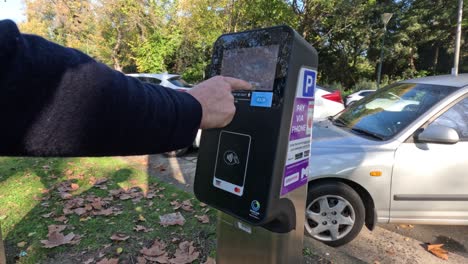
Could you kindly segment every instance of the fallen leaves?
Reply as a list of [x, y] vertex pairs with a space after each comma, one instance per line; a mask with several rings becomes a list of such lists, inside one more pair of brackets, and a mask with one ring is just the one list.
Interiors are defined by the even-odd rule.
[[159, 263], [168, 263], [169, 259], [168, 254], [165, 250], [166, 246], [163, 242], [159, 240], [155, 240], [151, 247], [149, 248], [145, 247], [141, 250], [139, 251], [145, 256], [143, 257], [147, 260], [152, 261]]
[[63, 211], [64, 215], [68, 215], [75, 214], [81, 217], [92, 215], [97, 216], [102, 216], [117, 215], [121, 213], [121, 210], [115, 207], [110, 207], [109, 199], [105, 198], [97, 197], [93, 195], [89, 195], [84, 198], [78, 197], [71, 199], [67, 200], [67, 201], [64, 205]]
[[115, 199], [126, 200], [132, 200], [132, 202], [136, 203], [140, 202], [142, 198], [146, 197], [147, 199], [151, 199], [155, 197], [156, 195], [152, 192], [151, 191], [149, 196], [148, 193], [143, 192], [140, 188], [136, 187], [133, 187], [129, 189], [119, 189], [109, 190], [109, 194], [113, 196]]
[[[128, 187], [117, 189], [116, 183], [107, 184], [110, 180], [105, 178], [89, 180], [90, 185], [96, 188], [81, 192], [84, 187], [89, 187], [87, 181], [70, 180], [76, 176], [81, 177], [78, 171], [74, 172], [71, 170], [67, 172], [68, 180], [55, 184], [48, 189], [41, 190], [42, 194], [48, 194], [51, 199], [40, 204], [45, 207], [38, 216], [45, 221], [55, 221], [56, 225], [50, 225], [47, 238], [40, 241], [43, 248], [53, 248], [65, 245], [73, 245], [79, 243], [81, 238], [76, 232], [87, 236], [92, 234], [84, 228], [92, 223], [87, 221], [103, 221], [109, 226], [114, 225], [114, 229], [107, 233], [103, 233], [110, 244], [85, 262], [91, 263], [108, 264], [118, 263], [118, 257], [125, 258], [131, 254], [137, 253], [138, 257], [132, 260], [142, 263], [184, 264], [196, 261], [202, 262], [201, 253], [194, 247], [194, 242], [184, 241], [184, 237], [179, 237], [175, 229], [169, 229], [172, 237], [166, 241], [160, 240], [152, 241], [152, 245], [144, 244], [143, 240], [147, 233], [164, 228], [150, 225], [153, 221], [153, 214], [146, 212], [144, 208], [149, 207], [160, 214], [158, 223], [162, 226], [184, 226], [188, 217], [194, 223], [199, 222], [205, 224], [211, 223], [205, 211], [210, 209], [205, 204], [199, 203], [192, 199], [184, 199], [185, 195], [179, 195], [172, 190], [163, 192], [166, 188], [154, 183], [149, 184], [144, 192], [140, 187]], [[121, 214], [124, 207], [126, 210], [131, 203], [139, 203], [132, 212], [131, 217], [134, 221], [134, 226], [124, 229], [116, 229], [119, 218], [103, 218], [95, 216], [109, 216]], [[28, 242], [23, 241], [16, 244], [20, 248], [25, 248], [29, 246]], [[129, 240], [132, 244], [141, 245], [135, 252], [133, 247], [127, 247]], [[167, 202], [172, 202], [168, 208]], [[84, 174], [87, 178], [90, 174]]]
[[149, 232], [153, 231], [153, 229], [152, 228], [148, 228], [144, 226], [140, 225], [136, 225], [134, 228], [134, 230], [138, 232], [142, 231], [146, 233]]
[[45, 218], [49, 218], [55, 214], [52, 212], [50, 213], [49, 213], [41, 215], [41, 217]]
[[448, 251], [442, 248], [443, 244], [428, 244], [426, 249], [434, 255], [442, 259], [447, 260], [448, 260]]
[[66, 226], [67, 225], [50, 225], [48, 228], [49, 231], [48, 236], [48, 240], [41, 240], [41, 244], [42, 242], [44, 248], [52, 248], [63, 245], [68, 244], [75, 244], [79, 243], [80, 239], [80, 236], [76, 235], [72, 232], [65, 236], [65, 235], [61, 232], [65, 230]]
[[116, 241], [125, 241], [131, 237], [124, 234], [118, 233], [113, 235], [110, 238], [111, 240]]
[[190, 200], [186, 200], [181, 203], [177, 200], [175, 200], [170, 203], [173, 207], [174, 210], [178, 210], [180, 208], [185, 211], [189, 212], [193, 212], [193, 206]]
[[73, 210], [75, 214], [78, 214], [76, 215], [80, 216], [86, 213], [88, 211], [84, 208], [80, 208], [82, 207], [78, 208], [77, 208]]
[[167, 226], [178, 225], [183, 226], [185, 223], [185, 219], [180, 212], [175, 212], [177, 213], [164, 214], [166, 215], [159, 216], [160, 220], [160, 224], [163, 226]]
[[414, 225], [408, 224], [399, 224], [397, 227], [397, 229], [401, 229], [399, 228], [406, 229], [413, 229], [414, 227]]
[[144, 256], [138, 258], [138, 263], [146, 263], [146, 261], [151, 261], [164, 264], [187, 264], [192, 262], [198, 259], [200, 253], [196, 249], [193, 245], [193, 242], [186, 241], [179, 243], [178, 247], [172, 258], [169, 258], [169, 254], [166, 250], [166, 244], [159, 240], [155, 240], [151, 246], [152, 247], [144, 247], [140, 252]]
[[139, 252], [146, 256], [151, 257], [161, 256], [162, 255], [166, 253], [165, 251], [166, 245], [162, 242], [156, 239], [150, 248], [147, 248], [145, 247]]
[[193, 245], [193, 242], [183, 241], [185, 242], [183, 242], [179, 244], [179, 248], [177, 249], [175, 255], [174, 253], [175, 258], [169, 260], [171, 264], [182, 264], [191, 263], [199, 257], [199, 251], [198, 253]]
[[108, 182], [108, 179], [106, 178], [101, 178], [94, 181], [95, 182], [90, 182], [94, 187], [105, 190], [107, 189], [107, 185], [104, 184]]
[[77, 191], [75, 190], [79, 189], [79, 185], [75, 183], [71, 183], [73, 184], [70, 184], [70, 187], [72, 191]]
[[195, 218], [197, 218], [197, 220], [203, 224], [208, 224], [210, 221], [208, 215], [200, 215], [202, 216], [195, 215]]
[[75, 183], [73, 183], [69, 181], [65, 181], [58, 184], [57, 189], [62, 200], [67, 200], [72, 198], [72, 195], [69, 193], [67, 192], [73, 191], [77, 191], [75, 190], [79, 189], [79, 185]]
[[100, 261], [95, 264], [118, 264], [118, 260], [117, 258], [113, 258], [109, 259], [105, 258]]

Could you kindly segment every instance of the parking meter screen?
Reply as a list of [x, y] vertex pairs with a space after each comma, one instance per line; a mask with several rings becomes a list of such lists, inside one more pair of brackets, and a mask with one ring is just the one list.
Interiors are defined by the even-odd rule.
[[268, 91], [272, 91], [274, 83], [279, 47], [279, 45], [272, 45], [268, 46], [263, 46], [248, 48], [244, 48], [225, 50], [223, 55], [223, 59], [221, 67], [221, 75], [238, 78], [250, 82], [253, 86], [255, 90]]

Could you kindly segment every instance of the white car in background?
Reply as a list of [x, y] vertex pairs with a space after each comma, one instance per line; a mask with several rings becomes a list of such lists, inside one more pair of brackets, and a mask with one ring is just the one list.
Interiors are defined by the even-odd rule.
[[361, 90], [359, 91], [354, 93], [347, 96], [345, 102], [346, 107], [367, 96], [374, 93], [377, 90]]
[[159, 74], [147, 73], [138, 73], [136, 74], [127, 74], [127, 76], [135, 77], [141, 81], [150, 83], [163, 86], [169, 88], [174, 89], [185, 92], [191, 88], [192, 88], [192, 85], [183, 80], [180, 75], [175, 74], [163, 73]]
[[333, 90], [319, 86], [317, 84], [315, 91], [315, 96], [314, 117], [314, 121], [318, 121], [323, 120], [331, 116], [333, 116], [344, 110], [344, 106], [341, 93], [339, 90]]

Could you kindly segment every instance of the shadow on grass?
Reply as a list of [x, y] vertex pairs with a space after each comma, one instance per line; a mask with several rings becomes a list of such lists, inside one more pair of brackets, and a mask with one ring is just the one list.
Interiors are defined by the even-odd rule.
[[[181, 192], [172, 187], [158, 182], [152, 177], [148, 179], [147, 174], [133, 168], [116, 158], [82, 159], [0, 158], [0, 213], [7, 254], [7, 263], [82, 263], [90, 258], [96, 261], [105, 257], [109, 258], [113, 257], [130, 263], [135, 262], [140, 250], [145, 246], [149, 246], [157, 237], [168, 243], [168, 251], [174, 251], [177, 244], [169, 243], [172, 239], [193, 241], [201, 251], [207, 240], [215, 240], [215, 228], [209, 225], [201, 228], [193, 214], [182, 212], [187, 221], [184, 227], [163, 227], [158, 224], [160, 215], [173, 212], [170, 202], [176, 199], [182, 200], [193, 198], [190, 194]], [[109, 190], [119, 190], [145, 193], [155, 190], [163, 196], [150, 199], [123, 200], [113, 196], [111, 204], [121, 209], [121, 214], [108, 216], [67, 215], [67, 228], [62, 234], [72, 233], [82, 236], [79, 245], [65, 245], [50, 249], [42, 248], [41, 240], [47, 239], [48, 226], [52, 224], [64, 224], [53, 219], [64, 215], [63, 209], [65, 201], [60, 196], [56, 187], [65, 182], [79, 184], [79, 189], [70, 192], [74, 197], [111, 197]], [[101, 178], [108, 178], [107, 190], [92, 187], [94, 182]], [[119, 242], [111, 241], [110, 237], [118, 232], [130, 236], [128, 240]], [[137, 224], [154, 230], [146, 233], [133, 231]], [[194, 201], [194, 209], [203, 210], [198, 205]]]
[[[89, 180], [88, 174], [95, 173], [99, 177], [108, 177], [113, 178], [116, 184], [127, 181], [133, 172], [128, 169], [120, 169], [115, 171], [111, 168], [101, 169], [92, 166], [100, 163], [87, 162], [83, 159], [73, 158], [62, 159], [58, 158], [0, 158], [0, 187], [2, 191], [0, 195], [0, 215], [3, 219], [2, 223], [8, 263], [13, 263], [19, 260], [19, 256], [27, 257], [25, 263], [36, 263], [44, 254], [47, 256], [66, 251], [64, 247], [50, 250], [42, 249], [41, 239], [47, 239], [47, 227], [51, 224], [64, 224], [53, 220], [53, 216], [63, 216], [63, 205], [65, 201], [60, 199], [55, 188], [61, 183], [68, 182], [77, 184], [81, 187], [73, 197], [85, 195], [89, 193], [99, 196], [104, 194], [103, 192], [90, 190], [92, 184], [84, 181]], [[67, 223], [71, 225], [79, 224], [79, 218], [71, 216]], [[27, 242], [23, 247], [17, 245], [22, 242]], [[42, 217], [52, 212], [50, 217]], [[85, 167], [77, 169], [78, 165]]]

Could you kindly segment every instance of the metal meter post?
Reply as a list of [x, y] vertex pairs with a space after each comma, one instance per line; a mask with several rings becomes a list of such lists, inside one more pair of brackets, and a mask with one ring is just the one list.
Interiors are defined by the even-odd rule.
[[302, 250], [310, 151], [314, 96], [317, 73], [318, 58], [316, 50], [305, 41], [298, 33], [286, 26], [276, 27], [223, 35], [216, 41], [209, 76], [221, 75], [235, 77], [251, 82], [254, 87], [254, 91], [237, 91], [233, 93], [237, 110], [232, 122], [224, 128], [203, 131], [199, 153], [194, 188], [195, 194], [199, 200], [221, 211], [218, 223], [218, 244], [217, 257], [218, 263], [300, 263], [302, 259]]

